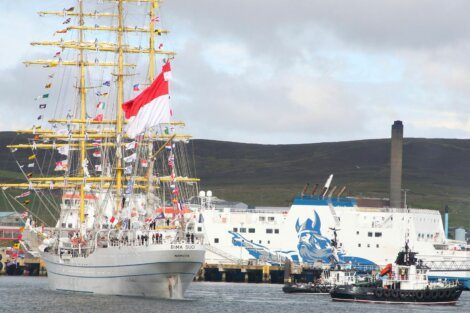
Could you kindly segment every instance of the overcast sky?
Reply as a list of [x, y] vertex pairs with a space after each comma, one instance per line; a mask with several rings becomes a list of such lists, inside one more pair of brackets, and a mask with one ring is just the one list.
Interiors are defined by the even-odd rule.
[[[160, 13], [162, 24], [172, 31], [164, 47], [175, 49], [178, 54], [173, 64], [172, 99], [176, 117], [187, 121], [187, 130], [197, 138], [260, 143], [300, 143], [389, 137], [391, 125], [396, 118], [404, 121], [406, 137], [470, 138], [469, 102], [470, 90], [470, 0], [441, 1], [433, 0], [367, 0], [359, 1], [321, 0], [238, 0], [165, 0]], [[29, 41], [58, 39], [51, 34], [62, 27], [63, 18], [39, 18], [35, 12], [41, 9], [61, 9], [73, 5], [75, 1], [53, 0], [38, 4], [33, 0], [0, 1], [0, 38], [2, 45], [0, 52], [0, 106], [3, 112], [0, 116], [0, 130], [9, 130], [34, 125], [38, 114], [36, 96], [42, 94], [47, 75], [42, 68], [25, 68], [21, 63], [24, 59], [53, 56], [57, 48], [36, 49], [29, 46]], [[52, 108], [58, 101], [52, 97], [46, 115], [64, 113]], [[68, 101], [76, 98], [71, 94]]]

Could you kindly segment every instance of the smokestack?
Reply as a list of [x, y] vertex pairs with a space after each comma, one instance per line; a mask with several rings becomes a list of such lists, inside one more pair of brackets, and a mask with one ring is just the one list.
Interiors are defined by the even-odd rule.
[[444, 222], [445, 238], [448, 239], [448, 231], [449, 215], [449, 208], [446, 204], [445, 209]]
[[305, 197], [304, 196], [307, 191], [309, 187], [309, 183], [307, 183], [304, 187], [304, 188], [301, 194], [301, 197]]
[[311, 194], [312, 196], [316, 194], [315, 193], [318, 188], [319, 184], [318, 183], [316, 184], [315, 185], [312, 190]]
[[402, 208], [401, 188], [402, 184], [402, 166], [403, 144], [403, 126], [402, 121], [395, 121], [392, 127], [391, 149], [391, 153], [390, 184], [390, 207], [398, 208]]

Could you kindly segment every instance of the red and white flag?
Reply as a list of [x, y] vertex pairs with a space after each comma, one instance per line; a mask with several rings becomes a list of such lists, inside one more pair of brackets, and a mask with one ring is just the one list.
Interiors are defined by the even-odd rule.
[[66, 171], [68, 167], [68, 161], [67, 159], [65, 160], [59, 161], [55, 163], [55, 166], [54, 171]]
[[171, 77], [171, 68], [169, 62], [163, 65], [162, 70], [153, 83], [134, 99], [124, 103], [122, 106], [126, 119], [128, 119], [128, 124], [126, 132], [130, 138], [135, 138], [138, 134], [142, 133], [147, 129], [155, 126], [161, 123], [169, 123], [171, 118], [169, 103], [169, 84], [168, 82]]
[[15, 196], [15, 199], [22, 198], [30, 195], [31, 193], [31, 191], [27, 191], [22, 193], [19, 195]]

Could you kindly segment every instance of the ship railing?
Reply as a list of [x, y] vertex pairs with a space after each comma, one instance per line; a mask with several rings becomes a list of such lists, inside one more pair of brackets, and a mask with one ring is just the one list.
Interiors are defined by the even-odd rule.
[[111, 247], [130, 246], [145, 246], [163, 244], [204, 244], [204, 239], [202, 236], [198, 236], [192, 233], [192, 237], [188, 232], [182, 239], [177, 236], [168, 237], [160, 230], [119, 230], [113, 229], [111, 230], [102, 230], [96, 233], [94, 241], [94, 246], [104, 248], [111, 246]]
[[423, 265], [425, 265], [429, 267], [431, 272], [436, 271], [454, 271], [458, 270], [465, 271], [470, 271], [470, 261], [460, 261], [450, 260], [448, 261], [423, 261]]
[[63, 246], [58, 248], [58, 253], [61, 259], [65, 260], [78, 257], [88, 257], [95, 250], [95, 246], [89, 246], [81, 243], [77, 245], [67, 244], [63, 244]]
[[281, 207], [283, 208], [271, 209], [256, 209], [234, 208], [230, 208], [230, 212], [233, 213], [250, 213], [269, 214], [287, 214], [289, 208], [287, 208]]
[[423, 213], [432, 215], [436, 215], [440, 216], [440, 215], [439, 211], [435, 210], [425, 209], [402, 208], [378, 208], [378, 210], [382, 212], [393, 213], [412, 213], [423, 214]]

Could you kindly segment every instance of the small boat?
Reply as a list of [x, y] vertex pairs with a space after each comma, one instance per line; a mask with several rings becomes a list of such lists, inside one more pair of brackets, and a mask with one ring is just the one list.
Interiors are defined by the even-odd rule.
[[332, 300], [337, 301], [363, 302], [384, 303], [421, 304], [432, 305], [455, 304], [458, 300], [463, 290], [463, 284], [457, 281], [450, 281], [430, 282], [428, 278], [429, 268], [416, 259], [416, 252], [411, 252], [406, 242], [404, 251], [400, 251], [394, 265], [388, 264], [378, 275], [378, 279], [372, 282], [358, 282], [346, 285], [338, 285], [332, 288], [330, 293]]
[[307, 293], [324, 294], [328, 294], [332, 288], [336, 285], [347, 285], [352, 283], [356, 281], [356, 271], [350, 268], [350, 266], [345, 268], [337, 265], [334, 269], [327, 269], [322, 272], [321, 275], [312, 282], [298, 282], [300, 281], [289, 282], [284, 285], [282, 289], [284, 293]]

